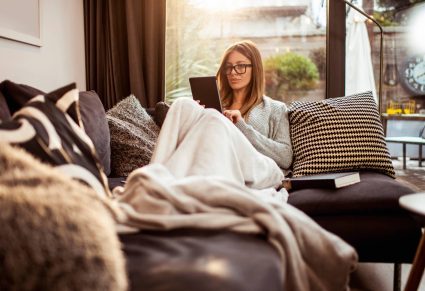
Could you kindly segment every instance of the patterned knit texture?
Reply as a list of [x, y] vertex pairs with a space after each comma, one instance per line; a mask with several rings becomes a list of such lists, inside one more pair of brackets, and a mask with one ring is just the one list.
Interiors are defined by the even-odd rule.
[[127, 281], [124, 258], [115, 229], [115, 225], [108, 204], [99, 200], [93, 190], [60, 173], [50, 166], [42, 164], [22, 149], [14, 148], [6, 144], [0, 144], [0, 284], [0, 290], [38, 290], [51, 291], [58, 290], [105, 291], [127, 290]]
[[292, 160], [292, 150], [288, 117], [287, 107], [283, 102], [277, 101], [265, 96], [262, 103], [253, 108], [246, 121], [241, 119], [236, 125], [259, 152], [273, 159], [281, 169], [287, 169], [291, 166]]
[[148, 164], [152, 155], [159, 132], [159, 128], [134, 95], [133, 94], [121, 101], [114, 107], [107, 112], [107, 118], [111, 136], [111, 171], [112, 175], [121, 176], [127, 176], [135, 169]]
[[395, 173], [386, 144], [379, 113], [371, 92], [364, 93], [314, 102], [293, 102], [289, 108], [289, 118], [291, 126], [291, 135], [294, 154], [293, 172], [294, 176], [299, 176], [330, 172], [335, 172], [359, 170], [370, 170], [380, 172], [395, 178]]

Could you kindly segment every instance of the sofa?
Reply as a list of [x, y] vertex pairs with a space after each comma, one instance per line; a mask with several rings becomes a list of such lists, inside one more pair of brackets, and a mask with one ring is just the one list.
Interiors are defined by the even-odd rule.
[[[130, 290], [211, 290], [282, 290], [282, 275], [279, 271], [279, 261], [277, 253], [262, 235], [251, 235], [222, 231], [212, 231], [189, 229], [166, 231], [148, 231], [118, 235], [124, 255]], [[360, 169], [361, 182], [341, 189], [303, 189], [290, 192], [288, 203], [303, 211], [325, 229], [341, 237], [355, 248], [361, 262], [382, 262], [398, 264], [412, 262], [421, 234], [421, 228], [398, 204], [399, 197], [414, 192], [410, 188], [385, 174], [378, 171]], [[126, 177], [117, 177], [111, 168], [111, 138], [105, 111], [95, 91], [79, 92], [79, 103], [85, 130], [93, 142], [104, 171], [108, 176], [108, 184], [111, 189], [124, 183]], [[44, 92], [28, 86], [9, 82], [0, 84], [0, 120], [7, 119], [30, 97]], [[163, 104], [147, 110], [159, 128], [166, 115]], [[211, 267], [211, 262], [222, 262], [226, 267], [224, 272]], [[26, 96], [23, 100], [11, 99], [11, 95]]]

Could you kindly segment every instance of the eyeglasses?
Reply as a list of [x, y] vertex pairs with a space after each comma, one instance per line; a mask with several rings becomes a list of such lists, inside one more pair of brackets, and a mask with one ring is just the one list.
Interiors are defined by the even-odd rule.
[[225, 71], [226, 75], [230, 75], [231, 74], [233, 70], [237, 73], [235, 74], [242, 74], [246, 73], [246, 68], [248, 67], [252, 67], [252, 64], [235, 64], [237, 65], [230, 66], [230, 65], [225, 67]]

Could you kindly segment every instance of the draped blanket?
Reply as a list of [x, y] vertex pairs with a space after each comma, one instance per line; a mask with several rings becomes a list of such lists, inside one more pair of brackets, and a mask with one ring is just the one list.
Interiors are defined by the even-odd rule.
[[339, 238], [323, 229], [303, 213], [291, 206], [270, 197], [277, 193], [274, 189], [284, 177], [274, 161], [258, 153], [232, 123], [221, 120], [222, 116], [213, 112], [205, 114], [203, 109], [193, 102], [181, 101], [180, 105], [171, 107], [161, 131], [151, 164], [133, 171], [128, 178], [125, 187], [118, 187], [114, 189], [117, 199], [113, 201], [119, 228], [124, 227], [145, 230], [166, 230], [182, 228], [209, 229], [224, 229], [244, 233], [264, 233], [281, 257], [283, 277], [283, 290], [347, 290], [349, 274], [356, 267], [357, 255], [354, 249]]
[[120, 214], [118, 219], [121, 224], [143, 230], [166, 230], [182, 228], [209, 229], [224, 229], [245, 233], [265, 233], [269, 241], [277, 250], [281, 257], [283, 277], [283, 290], [345, 290], [348, 283], [349, 274], [356, 267], [357, 255], [353, 248], [336, 236], [324, 230], [302, 212], [287, 204], [281, 203], [270, 203], [263, 200], [249, 188], [219, 177], [194, 176], [176, 179], [163, 165], [153, 164], [133, 171], [130, 175], [124, 188], [115, 188]]
[[195, 175], [217, 176], [226, 178], [254, 189], [277, 188], [283, 179], [282, 171], [272, 159], [259, 153], [242, 133], [226, 118], [216, 110], [203, 108], [191, 99], [180, 98], [173, 103], [162, 126], [152, 158], [150, 163], [161, 163], [177, 178]]

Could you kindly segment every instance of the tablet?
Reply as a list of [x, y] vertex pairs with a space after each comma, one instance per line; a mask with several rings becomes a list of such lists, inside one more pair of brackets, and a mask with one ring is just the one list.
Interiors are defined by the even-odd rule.
[[215, 76], [208, 76], [204, 77], [193, 77], [189, 78], [190, 88], [191, 86], [192, 95], [194, 100], [199, 100], [201, 105], [205, 105], [205, 108], [213, 108], [221, 112], [222, 112], [221, 100], [219, 94], [216, 78]]

